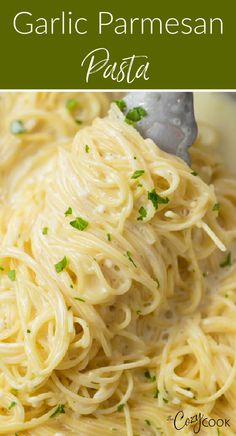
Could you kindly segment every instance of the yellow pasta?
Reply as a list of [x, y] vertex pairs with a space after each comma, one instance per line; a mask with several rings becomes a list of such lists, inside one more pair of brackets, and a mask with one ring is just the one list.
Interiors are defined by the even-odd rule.
[[[150, 139], [144, 140], [134, 127], [125, 123], [123, 115], [114, 104], [107, 115], [110, 97], [99, 93], [1, 93], [0, 114], [0, 351], [0, 434], [7, 435], [57, 436], [70, 435], [92, 436], [96, 434], [134, 436], [193, 434], [194, 422], [183, 425], [186, 418], [202, 414], [215, 425], [200, 428], [200, 435], [233, 435], [236, 430], [234, 412], [236, 405], [236, 325], [236, 288], [235, 245], [236, 181], [223, 170], [217, 150], [217, 139], [207, 126], [199, 126], [200, 134], [191, 151], [192, 169], [180, 159], [162, 151]], [[172, 420], [182, 410], [185, 418]], [[224, 424], [228, 418], [231, 427]]]

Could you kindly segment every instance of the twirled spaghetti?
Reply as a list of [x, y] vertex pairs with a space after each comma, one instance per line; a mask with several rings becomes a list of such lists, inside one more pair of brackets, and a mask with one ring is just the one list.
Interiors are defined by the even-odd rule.
[[[89, 126], [91, 119], [106, 112], [108, 101], [104, 95], [85, 93], [71, 95], [59, 94], [24, 94], [2, 95], [1, 143], [0, 264], [0, 382], [1, 396], [0, 435], [111, 435], [172, 435], [180, 433], [167, 418], [182, 409], [187, 417], [200, 412], [213, 419], [230, 419], [230, 428], [220, 430], [222, 434], [234, 434], [236, 424], [233, 412], [236, 405], [235, 387], [236, 361], [235, 321], [236, 309], [236, 272], [233, 253], [236, 229], [232, 218], [236, 211], [236, 182], [224, 173], [215, 147], [217, 140], [207, 126], [200, 126], [200, 135], [192, 150], [193, 168], [189, 168], [183, 161], [162, 151], [150, 140], [143, 140], [134, 127], [124, 122], [122, 114], [114, 104], [107, 118], [98, 118]], [[201, 428], [201, 434], [216, 435], [216, 427]], [[15, 119], [19, 132], [9, 131], [9, 126]], [[191, 435], [191, 426], [185, 426], [180, 434]]]

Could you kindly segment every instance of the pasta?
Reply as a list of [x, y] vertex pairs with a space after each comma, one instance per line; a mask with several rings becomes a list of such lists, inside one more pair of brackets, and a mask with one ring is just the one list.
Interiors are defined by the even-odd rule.
[[[192, 168], [176, 157], [163, 152], [150, 140], [144, 140], [133, 126], [126, 124], [122, 113], [114, 103], [106, 117], [110, 98], [98, 93], [7, 93], [1, 95], [0, 156], [0, 376], [0, 435], [108, 435], [115, 434], [132, 436], [175, 435], [188, 417], [202, 414], [215, 425], [200, 428], [201, 435], [225, 434], [230, 435], [236, 431], [236, 419], [233, 413], [236, 407], [236, 338], [235, 334], [236, 296], [235, 239], [236, 181], [225, 172], [217, 148], [217, 134], [206, 125], [199, 126], [200, 135], [191, 150]], [[182, 427], [181, 435], [190, 435], [199, 423], [199, 419]], [[182, 409], [185, 419], [171, 420]]]

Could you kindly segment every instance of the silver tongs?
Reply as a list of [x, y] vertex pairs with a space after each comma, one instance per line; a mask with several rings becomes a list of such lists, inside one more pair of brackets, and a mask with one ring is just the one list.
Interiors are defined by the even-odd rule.
[[164, 151], [178, 156], [183, 159], [189, 164], [190, 160], [188, 152], [188, 148], [192, 145], [197, 135], [197, 126], [194, 115], [193, 100], [193, 92], [130, 92], [125, 97], [126, 108], [123, 111], [126, 116], [135, 108], [141, 108], [140, 112], [142, 115], [139, 120], [135, 122], [135, 126], [140, 133], [145, 138], [150, 138]]

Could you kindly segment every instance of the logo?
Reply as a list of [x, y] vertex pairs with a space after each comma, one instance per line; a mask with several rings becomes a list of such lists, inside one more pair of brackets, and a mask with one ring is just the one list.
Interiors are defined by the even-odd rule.
[[203, 427], [207, 428], [217, 427], [218, 429], [224, 427], [230, 427], [230, 419], [225, 419], [217, 418], [219, 419], [210, 418], [206, 416], [202, 413], [201, 412], [197, 414], [190, 416], [186, 417], [183, 411], [182, 410], [177, 412], [175, 416], [168, 416], [167, 420], [173, 422], [173, 425], [175, 429], [180, 431], [184, 429], [186, 427], [192, 426], [192, 429], [195, 434], [198, 434]]

